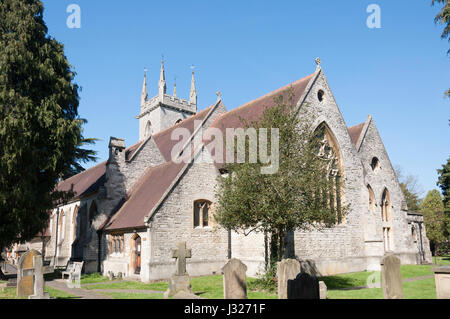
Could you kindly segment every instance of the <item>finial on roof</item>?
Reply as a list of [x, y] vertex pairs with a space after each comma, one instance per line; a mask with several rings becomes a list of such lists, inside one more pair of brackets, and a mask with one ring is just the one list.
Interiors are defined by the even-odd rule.
[[192, 71], [191, 85], [190, 94], [190, 98], [189, 100], [191, 104], [193, 104], [197, 105], [197, 95], [195, 82], [194, 71], [194, 65], [193, 65], [190, 67]]
[[174, 82], [174, 86], [173, 97], [176, 97], [176, 77], [175, 75]]
[[218, 98], [217, 100], [221, 100], [222, 93], [219, 91], [217, 91], [216, 94]]
[[146, 76], [147, 70], [148, 69], [144, 68], [144, 78], [142, 91], [141, 96], [141, 105], [144, 105], [145, 103], [148, 99], [147, 85]]
[[317, 65], [316, 70], [322, 69], [321, 68], [321, 60], [318, 56], [315, 60], [315, 62]]
[[165, 78], [164, 61], [164, 55], [162, 55], [161, 66], [160, 76], [159, 85], [159, 95], [163, 96], [166, 92], [166, 83]]

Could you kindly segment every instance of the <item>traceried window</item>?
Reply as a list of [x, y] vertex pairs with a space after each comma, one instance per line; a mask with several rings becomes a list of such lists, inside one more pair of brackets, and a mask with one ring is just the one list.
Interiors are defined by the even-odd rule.
[[113, 255], [122, 254], [124, 251], [124, 235], [122, 234], [116, 234], [114, 235], [108, 235], [108, 251], [109, 255]]
[[208, 227], [210, 224], [210, 218], [211, 202], [206, 200], [198, 200], [194, 202], [194, 209], [193, 224], [194, 228], [201, 227]]
[[339, 148], [335, 138], [328, 126], [324, 122], [315, 130], [315, 136], [320, 140], [317, 156], [322, 159], [328, 162], [323, 178], [327, 180], [328, 187], [316, 191], [315, 198], [322, 201], [324, 206], [328, 206], [335, 213], [337, 222], [342, 223], [343, 222], [342, 201], [342, 189], [343, 171]]

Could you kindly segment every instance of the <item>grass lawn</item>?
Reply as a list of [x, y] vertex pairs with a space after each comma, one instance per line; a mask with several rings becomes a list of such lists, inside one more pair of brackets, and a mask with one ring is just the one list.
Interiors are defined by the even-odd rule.
[[[434, 278], [410, 282], [403, 284], [404, 299], [436, 299], [436, 291]], [[375, 288], [371, 289], [347, 290], [328, 290], [327, 295], [328, 299], [383, 299], [383, 293], [381, 288]]]
[[113, 292], [103, 292], [100, 294], [102, 294], [113, 297], [115, 299], [163, 299], [163, 294], [143, 294], [133, 293]]
[[[60, 299], [75, 299], [79, 297], [74, 296], [58, 290], [54, 289], [50, 287], [46, 286], [45, 291], [49, 293], [51, 298]], [[6, 288], [1, 291], [0, 289], [0, 299], [28, 299], [26, 298], [17, 298], [16, 295], [16, 288]]]
[[133, 289], [142, 290], [148, 290], [163, 291], [167, 290], [168, 286], [168, 282], [157, 282], [149, 284], [141, 282], [133, 281], [115, 281], [117, 282], [111, 281], [113, 282], [95, 285], [85, 285], [81, 288], [89, 290], [98, 289], [120, 289], [129, 290]]
[[109, 281], [109, 278], [107, 277], [102, 276], [100, 273], [94, 273], [92, 274], [85, 274], [81, 275], [81, 281], [80, 279], [81, 284], [94, 283], [104, 282]]

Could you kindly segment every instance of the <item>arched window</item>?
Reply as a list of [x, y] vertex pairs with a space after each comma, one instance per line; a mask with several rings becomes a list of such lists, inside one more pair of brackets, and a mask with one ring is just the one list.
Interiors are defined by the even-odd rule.
[[333, 134], [324, 121], [323, 123], [318, 126], [315, 132], [315, 136], [319, 141], [319, 147], [317, 155], [320, 158], [327, 161], [327, 167], [325, 172], [323, 178], [327, 180], [328, 187], [324, 189], [319, 189], [316, 191], [315, 198], [319, 201], [321, 200], [323, 204], [327, 206], [336, 213], [336, 219], [339, 224], [343, 221], [342, 206], [342, 191], [343, 167], [341, 161], [341, 155], [337, 141]]
[[152, 127], [152, 125], [150, 121], [148, 121], [145, 128], [145, 137], [149, 137], [153, 132]]
[[374, 193], [370, 185], [367, 185], [368, 190], [369, 194], [369, 208], [371, 212], [374, 212], [375, 210], [375, 200]]
[[377, 171], [380, 167], [379, 160], [377, 157], [373, 157], [370, 165], [373, 171]]
[[95, 201], [92, 201], [89, 212], [89, 225], [92, 225], [92, 223], [94, 219], [97, 214], [97, 206]]
[[194, 202], [194, 211], [193, 222], [194, 228], [197, 227], [206, 227], [210, 225], [210, 216], [211, 202], [206, 200], [198, 200]]
[[59, 222], [58, 233], [59, 231], [58, 238], [58, 242], [60, 243], [64, 240], [65, 232], [64, 230], [65, 226], [65, 214], [64, 210], [61, 210], [59, 217]]
[[393, 249], [393, 242], [391, 224], [390, 225], [391, 217], [391, 204], [390, 199], [389, 192], [386, 188], [383, 192], [381, 204], [381, 209], [383, 225], [383, 237], [385, 252], [392, 251]]
[[390, 211], [391, 206], [389, 193], [387, 189], [385, 189], [382, 196], [381, 208], [382, 214], [382, 221], [387, 222], [389, 222], [391, 219], [391, 209]]
[[78, 209], [79, 209], [78, 205], [76, 205], [72, 217], [72, 224], [73, 240], [75, 241], [78, 236], [79, 236], [79, 232], [77, 228], [78, 223], [77, 219], [78, 215]]
[[322, 102], [324, 98], [325, 93], [324, 92], [323, 90], [319, 90], [318, 92], [318, 96], [317, 94], [319, 102]]

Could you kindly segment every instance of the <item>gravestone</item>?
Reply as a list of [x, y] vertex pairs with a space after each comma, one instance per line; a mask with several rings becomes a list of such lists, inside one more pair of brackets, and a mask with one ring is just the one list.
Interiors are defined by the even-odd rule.
[[306, 273], [299, 273], [295, 279], [289, 279], [287, 283], [287, 299], [320, 299], [319, 283], [317, 278]]
[[436, 293], [437, 299], [450, 299], [450, 266], [440, 266], [442, 267], [437, 267], [432, 269], [432, 270], [435, 274]]
[[300, 272], [300, 264], [297, 260], [293, 259], [284, 259], [278, 263], [277, 267], [278, 289], [278, 299], [288, 299], [287, 288], [288, 284], [288, 280], [295, 279]]
[[176, 271], [174, 275], [170, 278], [168, 290], [164, 294], [164, 298], [172, 297], [179, 292], [182, 291], [193, 294], [190, 282], [190, 278], [186, 270], [186, 259], [192, 257], [191, 249], [186, 249], [186, 242], [180, 242], [177, 247], [177, 249], [172, 249], [172, 258], [176, 258]]
[[30, 296], [34, 294], [34, 282], [33, 275], [23, 276], [23, 269], [28, 269], [33, 267], [33, 258], [41, 254], [37, 250], [32, 250], [24, 253], [20, 258], [18, 262], [17, 277], [17, 297], [21, 298]]
[[320, 299], [327, 299], [327, 287], [325, 283], [326, 282], [320, 281], [319, 281], [320, 297]]
[[224, 299], [247, 299], [247, 295], [246, 276], [247, 266], [238, 259], [232, 258], [222, 267], [223, 277]]
[[41, 254], [33, 257], [33, 268], [23, 269], [23, 276], [32, 275], [34, 278], [34, 294], [29, 296], [28, 299], [50, 299], [49, 294], [45, 292], [45, 283], [44, 274], [51, 273], [54, 271], [53, 267], [44, 267], [42, 258]]
[[382, 274], [382, 284], [384, 299], [403, 299], [403, 290], [401, 274], [400, 264], [400, 259], [392, 254], [388, 254], [383, 258], [381, 262]]

